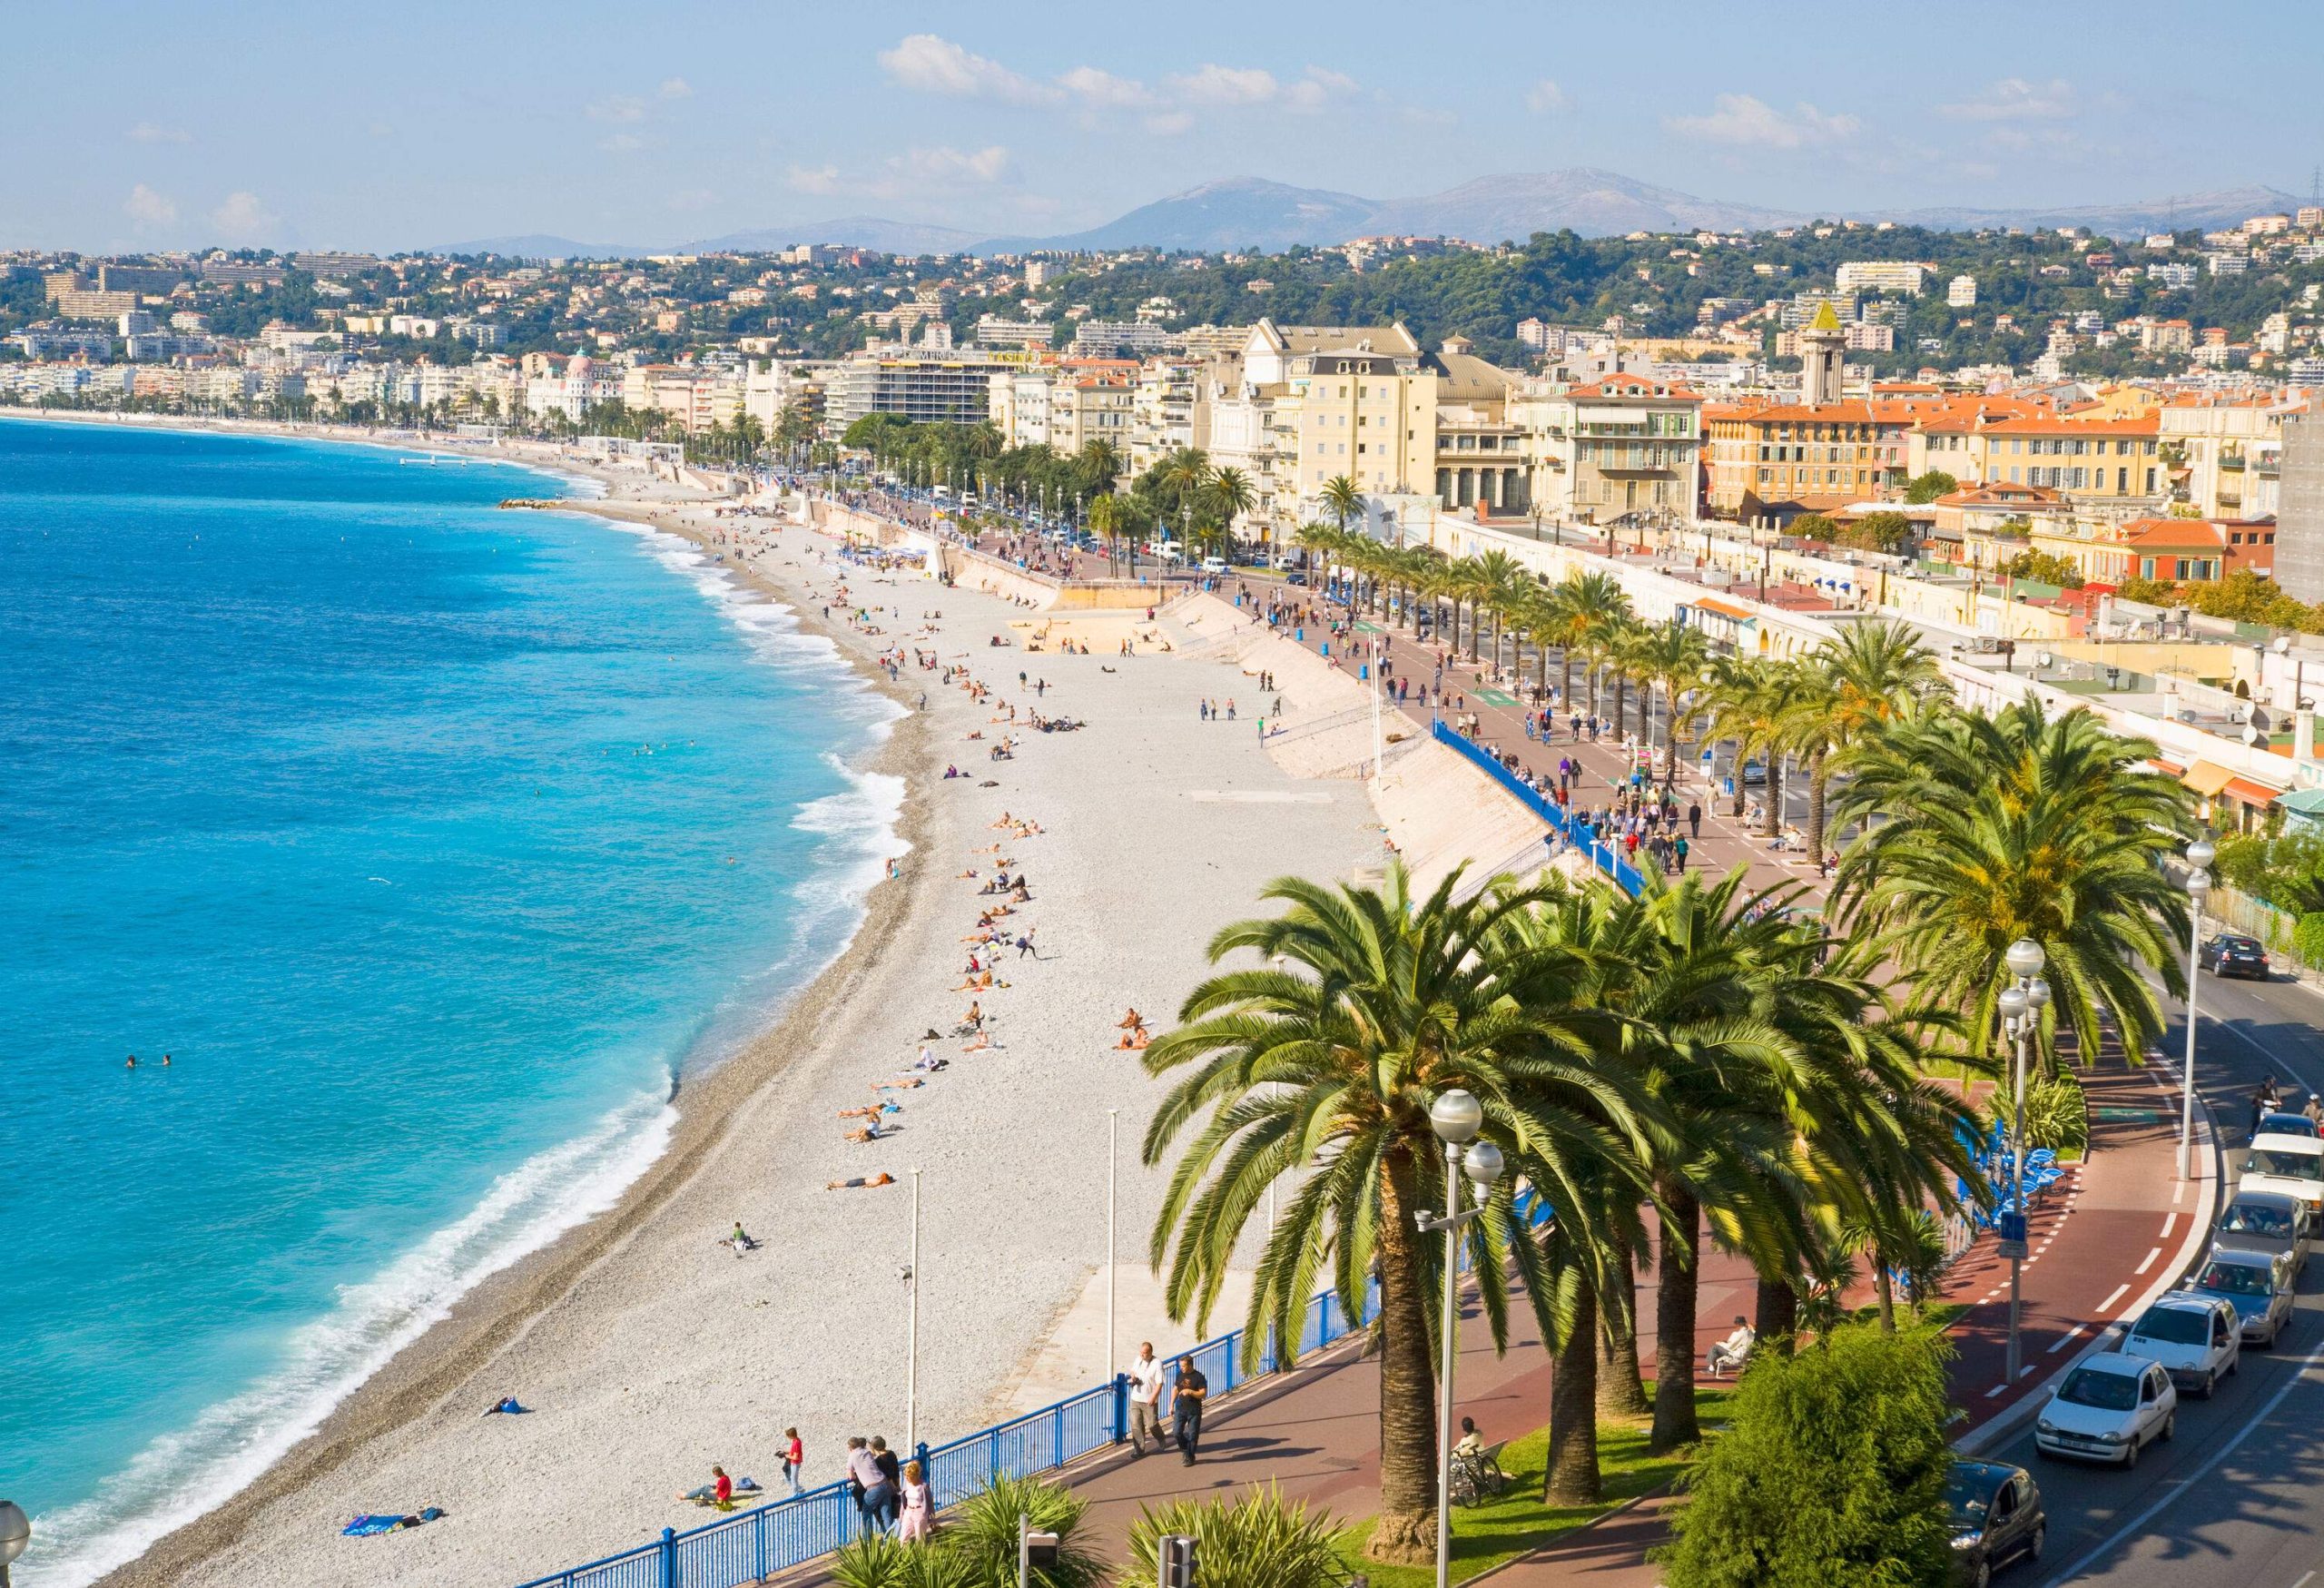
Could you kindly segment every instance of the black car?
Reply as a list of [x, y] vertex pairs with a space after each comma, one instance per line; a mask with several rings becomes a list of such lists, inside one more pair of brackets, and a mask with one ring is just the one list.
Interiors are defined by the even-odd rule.
[[1309, 582], [1305, 572], [1294, 571], [1287, 575], [1285, 581], [1287, 586], [1296, 587], [1305, 587]]
[[1984, 1588], [1995, 1572], [2020, 1559], [2039, 1560], [2046, 1544], [2046, 1518], [2033, 1475], [2010, 1464], [1957, 1460], [1952, 1464], [1945, 1491], [1951, 1522], [1956, 1581], [1974, 1588]]
[[2262, 945], [2252, 938], [2239, 934], [2221, 933], [2201, 944], [2199, 953], [2200, 966], [2222, 977], [2270, 978], [2270, 971], [2268, 956]]

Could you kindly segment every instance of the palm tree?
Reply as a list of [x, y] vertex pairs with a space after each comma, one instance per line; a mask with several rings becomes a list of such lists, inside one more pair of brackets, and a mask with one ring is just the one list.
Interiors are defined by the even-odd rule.
[[[1567, 653], [1564, 697], [1571, 703], [1571, 654], [1580, 650], [1587, 662], [1592, 654], [1593, 637], [1602, 636], [1610, 623], [1630, 616], [1630, 599], [1618, 580], [1610, 574], [1594, 572], [1570, 575], [1550, 591], [1559, 616], [1557, 626], [1561, 646]], [[1598, 698], [1596, 665], [1590, 665], [1590, 700], [1591, 715], [1596, 715]]]
[[1364, 498], [1352, 477], [1343, 474], [1329, 478], [1320, 488], [1319, 497], [1325, 508], [1333, 513], [1337, 528], [1345, 532], [1350, 518], [1362, 516], [1364, 507]]
[[[1709, 643], [1699, 628], [1675, 624], [1640, 627], [1624, 661], [1640, 684], [1642, 700], [1649, 702], [1656, 688], [1661, 692], [1668, 723], [1665, 787], [1673, 787], [1685, 713], [1680, 697], [1698, 684], [1709, 661]], [[1651, 749], [1650, 705], [1642, 710], [1643, 742]]]
[[1764, 759], [1767, 792], [1763, 832], [1771, 838], [1779, 831], [1782, 805], [1781, 758], [1792, 724], [1801, 681], [1793, 664], [1765, 658], [1728, 659], [1713, 667], [1713, 680], [1707, 689], [1706, 707], [1712, 726], [1707, 731], [1735, 743], [1732, 815], [1743, 815], [1746, 795], [1744, 766], [1755, 755]]
[[[1263, 963], [1217, 972], [1187, 997], [1179, 1025], [1145, 1050], [1150, 1074], [1180, 1074], [1145, 1137], [1144, 1160], [1158, 1164], [1184, 1134], [1150, 1245], [1173, 1317], [1206, 1324], [1244, 1229], [1275, 1179], [1304, 1172], [1259, 1259], [1246, 1324], [1246, 1351], [1299, 1339], [1302, 1311], [1326, 1261], [1343, 1305], [1360, 1311], [1369, 1271], [1380, 1283], [1381, 1515], [1367, 1551], [1380, 1560], [1418, 1561], [1432, 1550], [1436, 1453], [1430, 1340], [1442, 1256], [1413, 1227], [1415, 1211], [1439, 1198], [1429, 1107], [1446, 1089], [1465, 1088], [1484, 1105], [1484, 1132], [1555, 1206], [1577, 1206], [1580, 1165], [1620, 1157], [1639, 1139], [1634, 1095], [1619, 1072], [1592, 1063], [1588, 1031], [1556, 983], [1567, 956], [1510, 949], [1508, 925], [1544, 895], [1501, 885], [1461, 898], [1457, 872], [1419, 900], [1400, 862], [1380, 889], [1279, 879], [1261, 892], [1285, 912], [1227, 926], [1211, 941], [1213, 961], [1252, 950]], [[1506, 1336], [1507, 1264], [1512, 1258], [1512, 1189], [1505, 1179], [1466, 1235], [1486, 1317], [1498, 1342]]]
[[1478, 661], [1483, 603], [1492, 589], [1480, 559], [1472, 557], [1457, 560], [1449, 566], [1447, 593], [1452, 603], [1453, 624], [1451, 643], [1456, 652], [1461, 643], [1461, 609], [1464, 599], [1470, 607], [1468, 661]]
[[1221, 514], [1224, 528], [1230, 533], [1236, 518], [1252, 508], [1257, 498], [1246, 474], [1238, 469], [1228, 467], [1217, 469], [1209, 479], [1206, 494]]
[[1090, 533], [1105, 540], [1108, 544], [1109, 562], [1118, 559], [1118, 539], [1120, 533], [1122, 518], [1122, 505], [1119, 498], [1109, 492], [1098, 496], [1090, 504], [1084, 521]]
[[1787, 742], [1807, 756], [1809, 779], [1807, 843], [1811, 854], [1824, 854], [1829, 781], [1835, 762], [1881, 725], [1898, 719], [1917, 705], [1949, 694], [1935, 657], [1920, 642], [1913, 628], [1899, 620], [1857, 623], [1825, 643], [1804, 669]]
[[1344, 531], [1320, 522], [1311, 522], [1295, 532], [1294, 541], [1309, 554], [1311, 565], [1319, 570], [1313, 585], [1319, 595], [1329, 589], [1329, 567], [1332, 555], [1346, 543], [1347, 538]]
[[2151, 966], [2175, 997], [2184, 985], [2177, 948], [2188, 935], [2187, 902], [2158, 863], [2193, 830], [2188, 792], [2176, 781], [2138, 767], [2157, 752], [2150, 742], [2117, 736], [2084, 707], [2051, 718], [2037, 701], [1989, 715], [1939, 709], [1888, 722], [1850, 755], [1857, 776], [1837, 802], [1837, 819], [1868, 824], [1844, 855], [1833, 895], [1835, 909], [1915, 976], [1919, 994], [1932, 1004], [1958, 1011], [1973, 1052], [1991, 1050], [2004, 950], [2022, 936], [2043, 945], [2053, 997], [2050, 1017], [2066, 1023], [2085, 1060], [2098, 1052], [2102, 1026], [2111, 1021], [2133, 1055], [2162, 1036], [2161, 1004], [2141, 971]]

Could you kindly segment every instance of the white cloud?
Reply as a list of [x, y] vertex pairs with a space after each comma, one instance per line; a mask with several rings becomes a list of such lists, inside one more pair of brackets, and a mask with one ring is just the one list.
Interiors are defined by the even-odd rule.
[[1569, 105], [1569, 98], [1562, 87], [1553, 79], [1544, 78], [1535, 82], [1526, 93], [1527, 108], [1537, 113], [1552, 113], [1564, 111]]
[[674, 76], [664, 80], [659, 85], [657, 91], [661, 98], [673, 100], [690, 98], [694, 92], [690, 84], [683, 77]]
[[237, 191], [230, 194], [209, 216], [210, 223], [222, 241], [231, 242], [253, 242], [264, 241], [272, 234], [278, 224], [278, 218], [267, 211], [257, 194], [247, 191]]
[[590, 105], [586, 112], [591, 119], [619, 123], [635, 123], [645, 119], [646, 105], [642, 99], [635, 95], [615, 94]]
[[178, 208], [174, 202], [143, 183], [136, 183], [123, 205], [123, 212], [140, 228], [163, 228], [172, 225], [178, 219]]
[[1681, 135], [1723, 144], [1790, 150], [1849, 138], [1862, 130], [1859, 120], [1845, 113], [1827, 115], [1813, 105], [1801, 101], [1788, 116], [1750, 94], [1718, 94], [1711, 113], [1700, 116], [1664, 118], [1664, 127]]
[[1146, 132], [1159, 136], [1177, 136], [1188, 131], [1194, 126], [1194, 119], [1190, 113], [1179, 111], [1156, 113], [1146, 117], [1143, 123]]
[[2045, 84], [2034, 84], [2020, 77], [1999, 79], [1972, 99], [1939, 105], [1939, 113], [1952, 119], [1979, 122], [2053, 121], [2069, 119], [2080, 113], [2073, 87], [2064, 79], [2053, 79]]
[[894, 48], [879, 53], [878, 61], [883, 72], [893, 81], [911, 90], [958, 97], [994, 99], [1014, 104], [1051, 104], [1060, 96], [1058, 89], [1038, 83], [932, 33], [907, 35]]
[[1125, 79], [1098, 68], [1084, 65], [1074, 68], [1059, 77], [1059, 86], [1077, 100], [1094, 107], [1118, 108], [1137, 108], [1154, 104], [1155, 94], [1147, 85], [1133, 79]]
[[1282, 87], [1272, 73], [1261, 68], [1236, 68], [1207, 63], [1193, 73], [1169, 78], [1167, 86], [1173, 95], [1198, 104], [1211, 105], [1256, 105], [1273, 101]]
[[795, 191], [816, 195], [831, 195], [843, 191], [845, 184], [837, 167], [832, 164], [808, 168], [794, 164], [788, 167], [787, 184]]
[[993, 183], [1007, 174], [1010, 163], [1009, 151], [999, 144], [973, 151], [963, 151], [948, 146], [917, 147], [887, 163], [891, 173], [920, 184], [930, 185], [962, 181]]
[[644, 141], [637, 136], [628, 133], [615, 133], [600, 141], [599, 147], [606, 152], [615, 153], [625, 153], [635, 152], [644, 147]]
[[182, 128], [163, 126], [151, 122], [141, 122], [128, 130], [126, 135], [131, 141], [150, 144], [167, 143], [184, 144], [192, 142], [192, 133]]

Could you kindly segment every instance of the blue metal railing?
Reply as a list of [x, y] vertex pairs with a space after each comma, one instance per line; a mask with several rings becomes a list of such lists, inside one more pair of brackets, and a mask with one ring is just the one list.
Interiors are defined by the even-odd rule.
[[[735, 1588], [831, 1553], [858, 1536], [864, 1525], [850, 1486], [843, 1481], [682, 1533], [665, 1528], [658, 1541], [530, 1581], [518, 1588]], [[1025, 1476], [1055, 1469], [1128, 1438], [1128, 1379], [1120, 1376], [1040, 1410], [932, 1448], [923, 1444], [910, 1455], [922, 1464], [937, 1509], [950, 1507], [980, 1493], [996, 1475]], [[1238, 1329], [1176, 1355], [1191, 1355], [1218, 1396], [1284, 1366], [1271, 1337], [1256, 1373], [1244, 1373], [1241, 1358], [1246, 1331]], [[1378, 1315], [1377, 1281], [1368, 1286], [1363, 1317], [1351, 1322], [1334, 1291], [1319, 1292], [1306, 1307], [1300, 1334], [1303, 1355], [1340, 1339]]]
[[1645, 883], [1642, 874], [1613, 846], [1583, 834], [1581, 824], [1569, 817], [1563, 808], [1518, 778], [1490, 750], [1449, 727], [1440, 719], [1431, 725], [1436, 740], [1455, 749], [1497, 781], [1509, 793], [1576, 848], [1581, 849], [1593, 864], [1633, 897], [1640, 893]]

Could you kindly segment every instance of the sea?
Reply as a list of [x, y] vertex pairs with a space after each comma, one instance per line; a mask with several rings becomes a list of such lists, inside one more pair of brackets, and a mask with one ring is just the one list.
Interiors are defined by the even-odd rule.
[[842, 948], [896, 840], [901, 782], [851, 769], [893, 718], [833, 652], [678, 538], [574, 513], [498, 510], [497, 502], [583, 489], [543, 473], [425, 450], [14, 419], [0, 422], [0, 1492], [34, 1517], [19, 1588], [82, 1584], [244, 1485], [478, 1281], [608, 1206], [667, 1143], [684, 1080], [728, 1056]]

